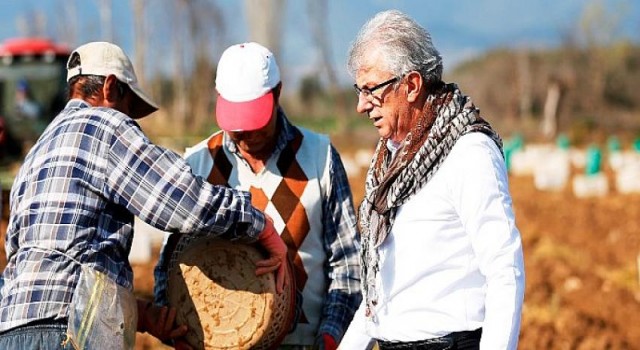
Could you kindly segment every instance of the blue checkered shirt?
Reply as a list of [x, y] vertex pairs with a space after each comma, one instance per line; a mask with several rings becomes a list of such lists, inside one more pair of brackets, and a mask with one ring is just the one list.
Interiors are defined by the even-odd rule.
[[227, 238], [254, 241], [264, 227], [264, 215], [250, 205], [250, 194], [212, 185], [194, 175], [185, 161], [176, 153], [151, 143], [134, 120], [113, 109], [92, 107], [82, 100], [71, 100], [60, 114], [54, 119], [28, 154], [14, 182], [11, 193], [11, 214], [6, 237], [7, 265], [0, 280], [0, 332], [41, 319], [65, 319], [80, 273], [79, 262], [104, 273], [123, 287], [132, 289], [132, 271], [128, 258], [132, 240], [134, 215], [158, 229], [196, 235], [201, 234], [232, 236]]
[[[335, 148], [331, 145], [330, 171], [331, 191], [328, 197], [322, 197], [323, 212], [323, 235], [324, 245], [328, 258], [325, 264], [326, 277], [329, 281], [329, 286], [325, 298], [322, 316], [317, 334], [330, 334], [337, 342], [341, 339], [362, 299], [360, 291], [359, 237], [357, 230], [351, 191], [345, 169], [338, 153]], [[181, 239], [172, 252], [168, 252], [163, 248], [158, 264], [154, 271], [155, 278], [154, 295], [156, 303], [162, 305], [168, 304], [166, 289], [168, 279], [167, 272], [170, 256], [176, 256], [188, 245], [189, 239]], [[276, 147], [272, 154], [276, 155], [280, 153], [294, 137], [294, 127], [288, 120], [280, 108], [278, 112], [279, 123], [282, 127], [278, 137]], [[224, 146], [232, 152], [242, 158], [237, 146], [225, 135]], [[309, 276], [309, 278], [321, 278], [321, 276]]]

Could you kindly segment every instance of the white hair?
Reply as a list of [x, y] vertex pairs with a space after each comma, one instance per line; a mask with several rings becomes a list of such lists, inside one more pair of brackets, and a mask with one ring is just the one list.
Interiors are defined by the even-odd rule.
[[356, 73], [361, 67], [365, 55], [373, 49], [380, 51], [386, 65], [383, 69], [387, 69], [397, 76], [401, 76], [412, 71], [418, 71], [429, 85], [441, 81], [443, 66], [440, 54], [433, 44], [429, 32], [408, 16], [397, 10], [388, 10], [377, 14], [363, 25], [351, 46], [347, 63], [350, 74], [355, 77]]

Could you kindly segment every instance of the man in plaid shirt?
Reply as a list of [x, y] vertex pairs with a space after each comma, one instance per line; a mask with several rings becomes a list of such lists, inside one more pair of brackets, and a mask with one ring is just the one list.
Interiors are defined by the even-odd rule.
[[[11, 214], [6, 237], [7, 266], [0, 281], [0, 349], [51, 349], [72, 348], [66, 338], [70, 307], [82, 270], [87, 267], [104, 275], [119, 286], [131, 291], [133, 278], [128, 256], [132, 241], [134, 215], [158, 229], [188, 234], [205, 234], [250, 242], [258, 240], [269, 252], [270, 258], [258, 263], [257, 274], [276, 271], [279, 291], [283, 289], [285, 269], [286, 247], [264, 214], [252, 206], [250, 193], [212, 185], [193, 174], [188, 164], [176, 153], [151, 143], [135, 121], [157, 110], [156, 106], [140, 89], [130, 60], [119, 46], [104, 42], [93, 42], [81, 46], [72, 53], [68, 62], [69, 101], [63, 111], [54, 119], [28, 154], [15, 180], [11, 193]], [[174, 326], [175, 310], [156, 306], [147, 301], [137, 300], [138, 331], [146, 331], [163, 341], [186, 334], [186, 326]]]

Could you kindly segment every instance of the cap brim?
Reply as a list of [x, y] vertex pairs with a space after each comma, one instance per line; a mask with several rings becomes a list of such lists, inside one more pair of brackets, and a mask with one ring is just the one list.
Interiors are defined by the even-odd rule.
[[273, 113], [274, 101], [273, 92], [269, 91], [268, 93], [254, 100], [243, 102], [233, 102], [225, 99], [218, 93], [216, 105], [216, 117], [218, 125], [222, 130], [229, 131], [251, 131], [260, 129], [267, 125]]
[[152, 101], [150, 97], [145, 94], [137, 85], [130, 84], [129, 86], [132, 91], [139, 100], [138, 103], [134, 103], [132, 108], [130, 112], [130, 116], [134, 119], [139, 119], [144, 117], [158, 110], [158, 106]]

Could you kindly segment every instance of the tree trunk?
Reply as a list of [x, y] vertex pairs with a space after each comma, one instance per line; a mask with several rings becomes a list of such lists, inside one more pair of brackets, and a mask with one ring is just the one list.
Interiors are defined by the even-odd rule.
[[[99, 7], [100, 21], [102, 40], [110, 42], [113, 42], [114, 40], [112, 21], [112, 0], [96, 0], [97, 4]], [[136, 20], [140, 20], [142, 18], [135, 16]], [[135, 3], [138, 0], [134, 0]]]
[[174, 104], [172, 109], [173, 113], [173, 118], [176, 122], [174, 131], [179, 135], [183, 134], [186, 127], [187, 101], [186, 87], [187, 83], [186, 81], [187, 77], [185, 68], [184, 59], [185, 46], [184, 23], [179, 23], [186, 18], [185, 13], [185, 7], [188, 6], [187, 0], [178, 0], [173, 3], [174, 7], [175, 20], [173, 23], [174, 28], [173, 35], [173, 52], [174, 56], [173, 60], [174, 64]]
[[145, 66], [148, 37], [145, 25], [146, 24], [145, 17], [146, 0], [133, 0], [133, 11], [135, 20], [134, 23], [134, 31], [135, 59], [134, 64], [137, 77], [141, 86], [145, 86], [146, 82], [146, 77]]
[[541, 130], [543, 135], [546, 139], [551, 140], [556, 137], [558, 124], [557, 116], [558, 108], [561, 96], [561, 91], [559, 83], [552, 82], [548, 87], [547, 94], [544, 106], [544, 113]]
[[[266, 47], [275, 55], [276, 59], [280, 58], [281, 51], [282, 25], [284, 16], [285, 0], [244, 0], [244, 6], [245, 15], [249, 32], [249, 39]], [[283, 74], [283, 67], [280, 63], [281, 75]]]
[[330, 32], [328, 17], [328, 0], [310, 0], [307, 2], [313, 40], [320, 53], [320, 66], [326, 77], [328, 82], [328, 93], [331, 100], [331, 109], [336, 119], [337, 133], [345, 133], [348, 129], [346, 103], [343, 96], [340, 92], [338, 81], [332, 62], [332, 52], [331, 41], [329, 40]]

